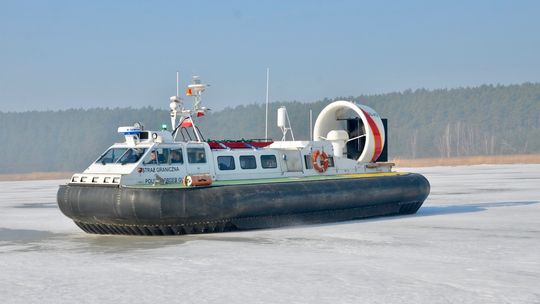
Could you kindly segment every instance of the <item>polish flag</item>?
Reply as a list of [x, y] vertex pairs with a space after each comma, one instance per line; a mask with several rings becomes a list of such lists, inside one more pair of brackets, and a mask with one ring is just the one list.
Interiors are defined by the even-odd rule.
[[188, 119], [183, 120], [181, 124], [181, 128], [188, 128], [193, 126], [192, 120], [190, 118], [186, 118]]

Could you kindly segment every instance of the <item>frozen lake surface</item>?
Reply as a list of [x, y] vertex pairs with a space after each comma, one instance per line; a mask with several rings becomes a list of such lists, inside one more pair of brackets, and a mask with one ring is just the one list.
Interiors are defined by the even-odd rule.
[[60, 212], [56, 205], [57, 185], [65, 181], [0, 182], [0, 303], [306, 303], [540, 303], [540, 165], [481, 165], [466, 167], [435, 167], [410, 170], [425, 174], [432, 184], [431, 195], [416, 215], [389, 217], [332, 224], [243, 232], [165, 237], [103, 236], [85, 234]]

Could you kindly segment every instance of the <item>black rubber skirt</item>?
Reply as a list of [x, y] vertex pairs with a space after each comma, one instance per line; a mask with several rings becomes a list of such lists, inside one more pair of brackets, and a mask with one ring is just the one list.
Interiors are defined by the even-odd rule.
[[416, 213], [430, 192], [429, 182], [422, 175], [410, 173], [401, 175], [259, 184], [219, 186], [195, 188], [152, 188], [63, 185], [58, 190], [57, 201], [61, 211], [70, 218], [83, 230], [89, 233], [103, 234], [150, 235], [168, 235], [230, 231], [351, 220], [370, 217]]

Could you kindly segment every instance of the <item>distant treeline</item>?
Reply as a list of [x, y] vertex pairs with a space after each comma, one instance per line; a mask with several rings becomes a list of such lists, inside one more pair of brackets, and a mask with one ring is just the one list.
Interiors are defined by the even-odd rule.
[[[289, 102], [272, 102], [269, 108], [269, 137], [280, 140], [281, 134], [276, 125], [276, 112], [278, 107], [283, 105], [287, 108], [296, 139], [309, 139], [309, 109], [313, 111], [314, 120], [323, 107], [335, 100], [351, 100], [373, 107], [381, 116], [389, 119], [390, 158], [448, 157], [457, 156], [540, 153], [540, 84], [525, 83], [520, 85], [498, 86], [487, 85], [471, 88], [409, 91], [376, 95], [327, 99], [311, 103]], [[79, 171], [84, 169], [112, 143], [122, 139], [116, 132], [118, 126], [130, 125], [138, 121], [143, 122], [147, 129], [159, 129], [163, 123], [170, 123], [168, 111], [146, 107], [141, 109], [123, 108], [74, 109], [59, 111], [35, 111], [18, 113], [0, 112], [0, 138], [2, 157], [0, 173], [12, 173], [42, 171]], [[200, 128], [207, 139], [264, 138], [265, 104], [252, 104], [228, 108], [208, 114], [200, 121]]]

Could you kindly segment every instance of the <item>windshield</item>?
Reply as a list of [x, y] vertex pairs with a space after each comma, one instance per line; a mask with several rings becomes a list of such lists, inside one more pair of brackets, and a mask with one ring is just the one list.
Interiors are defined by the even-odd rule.
[[105, 152], [95, 163], [100, 163], [104, 165], [106, 164], [119, 163], [123, 164], [134, 163], [138, 162], [145, 152], [147, 150], [143, 148], [111, 148]]

